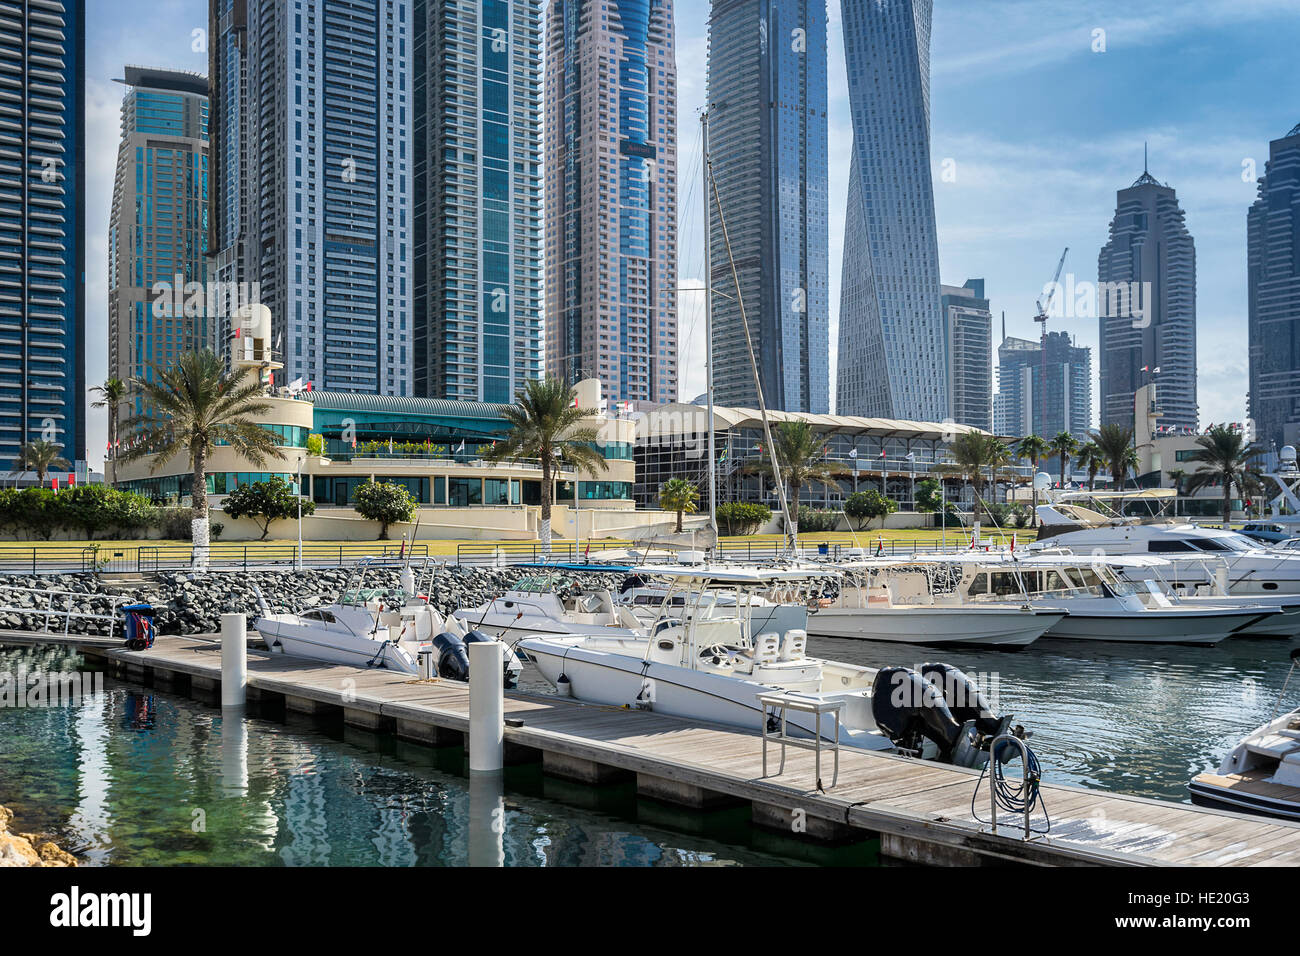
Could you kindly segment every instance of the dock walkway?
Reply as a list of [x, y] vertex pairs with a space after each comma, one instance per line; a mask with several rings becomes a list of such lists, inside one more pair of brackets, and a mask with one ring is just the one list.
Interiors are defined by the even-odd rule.
[[[979, 775], [976, 771], [896, 756], [841, 748], [839, 783], [825, 793], [815, 790], [813, 753], [794, 749], [789, 753], [784, 774], [762, 778], [761, 739], [757, 731], [697, 723], [648, 712], [593, 705], [511, 690], [505, 700], [507, 759], [541, 760], [545, 772], [594, 784], [635, 776], [639, 793], [699, 809], [736, 802], [750, 802], [756, 824], [823, 839], [880, 838], [883, 855], [931, 864], [1028, 863], [1042, 865], [1300, 865], [1300, 824], [1053, 784], [1041, 788], [1051, 821], [1051, 835], [1021, 840], [1021, 817], [999, 814], [999, 834], [972, 818], [972, 795]], [[422, 681], [400, 674], [329, 665], [250, 650], [248, 657], [249, 701], [283, 699], [287, 711], [311, 714], [340, 713], [347, 724], [434, 745], [468, 743], [469, 697], [467, 685], [448, 681]], [[84, 645], [83, 653], [125, 677], [215, 700], [221, 682], [219, 637], [161, 637], [149, 652]], [[990, 815], [987, 780], [974, 808], [986, 821]]]

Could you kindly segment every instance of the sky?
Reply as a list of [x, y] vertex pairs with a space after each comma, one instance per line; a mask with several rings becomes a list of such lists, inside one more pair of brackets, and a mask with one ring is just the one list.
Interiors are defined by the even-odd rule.
[[[1247, 365], [1246, 214], [1268, 155], [1268, 143], [1300, 123], [1300, 73], [1294, 67], [1300, 0], [935, 0], [931, 56], [932, 156], [942, 282], [953, 285], [982, 276], [995, 318], [995, 345], [1005, 310], [1007, 334], [1036, 339], [1035, 307], [1065, 247], [1070, 247], [1061, 281], [1093, 282], [1118, 191], [1142, 174], [1145, 142], [1152, 176], [1175, 188], [1197, 248], [1200, 423], [1244, 421]], [[107, 376], [107, 232], [123, 87], [116, 83], [126, 63], [206, 72], [207, 0], [87, 0], [87, 162], [87, 381], [96, 385]], [[679, 275], [681, 288], [700, 288], [703, 271], [699, 114], [705, 99], [708, 1], [684, 0], [676, 5], [678, 84]], [[828, 7], [831, 352], [836, 350], [844, 215], [852, 137], [839, 4]], [[704, 391], [702, 293], [685, 291], [680, 296], [682, 399], [687, 401]], [[1096, 319], [1064, 318], [1048, 329], [1068, 331], [1093, 350], [1094, 420], [1097, 414]], [[107, 427], [102, 410], [92, 412], [87, 441], [92, 464], [101, 461]]]

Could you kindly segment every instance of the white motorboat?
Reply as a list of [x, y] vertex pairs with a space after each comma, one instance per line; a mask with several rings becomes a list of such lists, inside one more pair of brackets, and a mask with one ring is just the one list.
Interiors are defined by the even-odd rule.
[[1147, 643], [1213, 644], [1264, 619], [1280, 615], [1280, 607], [1263, 604], [1236, 607], [1210, 604], [1178, 604], [1153, 585], [1140, 591], [1114, 571], [1105, 556], [1086, 558], [1071, 554], [1040, 554], [1017, 556], [999, 555], [999, 563], [982, 566], [968, 563], [962, 587], [975, 600], [1030, 600], [1063, 608], [1069, 613], [1046, 632], [1046, 638]]
[[572, 586], [559, 573], [552, 573], [523, 578], [503, 594], [477, 607], [457, 609], [453, 615], [463, 626], [489, 634], [511, 643], [523, 636], [536, 634], [565, 635], [598, 633], [614, 637], [643, 637], [644, 625], [629, 607], [617, 604], [608, 589], [585, 589]]
[[[488, 637], [471, 631], [431, 607], [415, 586], [413, 574], [405, 573], [402, 589], [362, 588], [369, 562], [363, 560], [335, 602], [294, 612], [275, 612], [262, 600], [262, 612], [253, 625], [271, 653], [366, 668], [379, 668], [414, 675], [421, 674], [420, 654], [429, 655], [427, 674], [462, 680], [468, 678], [468, 659], [463, 645]], [[506, 684], [513, 686], [522, 668], [514, 653], [505, 655]]]
[[[1194, 804], [1291, 819], [1300, 819], [1300, 708], [1269, 721], [1249, 734], [1226, 756], [1216, 772], [1204, 772], [1191, 779], [1188, 790]], [[1300, 653], [1298, 649], [1291, 652], [1292, 670]]]
[[949, 560], [917, 559], [874, 559], [835, 566], [848, 572], [848, 578], [828, 607], [818, 608], [808, 617], [808, 632], [814, 636], [936, 645], [969, 645], [1017, 649], [1032, 643], [1065, 617], [1064, 610], [1025, 601], [1019, 604], [967, 601], [960, 585], [960, 566]]
[[684, 614], [688, 608], [704, 616], [733, 614], [737, 603], [742, 601], [750, 605], [754, 633], [774, 633], [782, 637], [792, 630], [807, 631], [809, 611], [808, 598], [800, 589], [782, 588], [767, 594], [753, 594], [712, 587], [699, 601], [679, 590], [669, 596], [667, 587], [630, 577], [616, 597], [617, 603], [631, 608], [640, 622], [650, 625], [661, 612]]
[[[652, 625], [650, 637], [618, 637], [603, 635], [529, 636], [517, 645], [558, 690], [580, 700], [751, 728], [761, 728], [763, 711], [758, 696], [778, 690], [841, 706], [838, 739], [830, 720], [822, 718], [821, 735], [842, 744], [872, 750], [901, 750], [974, 766], [986, 761], [989, 740], [1007, 728], [1010, 718], [995, 718], [970, 680], [946, 665], [930, 665], [924, 674], [902, 668], [876, 669], [807, 656], [805, 634], [795, 629], [781, 638], [773, 633], [752, 635], [753, 606], [743, 601], [733, 605], [736, 615], [664, 614]], [[776, 582], [806, 581], [826, 576], [825, 570], [702, 567], [673, 569], [647, 568], [642, 572], [670, 579], [669, 600], [677, 587], [685, 590], [695, 604], [713, 588], [764, 590]], [[815, 715], [791, 710], [788, 715], [790, 730], [810, 736], [817, 732]]]

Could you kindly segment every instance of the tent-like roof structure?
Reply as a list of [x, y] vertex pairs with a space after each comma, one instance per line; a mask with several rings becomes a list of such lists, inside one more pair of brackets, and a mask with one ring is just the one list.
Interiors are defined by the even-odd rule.
[[[967, 425], [826, 414], [798, 413], [769, 410], [768, 417], [771, 422], [807, 421], [817, 433], [924, 439], [942, 439], [970, 432], [982, 433], [981, 429]], [[707, 409], [693, 404], [674, 403], [657, 407], [646, 412], [637, 422], [637, 437], [695, 434], [707, 432]], [[714, 431], [725, 431], [736, 429], [761, 428], [762, 414], [758, 409], [714, 406]]]

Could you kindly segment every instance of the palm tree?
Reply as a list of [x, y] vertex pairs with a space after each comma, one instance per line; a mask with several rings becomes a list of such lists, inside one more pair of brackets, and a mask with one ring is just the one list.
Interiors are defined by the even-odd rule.
[[[118, 378], [110, 377], [101, 385], [91, 387], [90, 392], [100, 394], [100, 399], [93, 402], [91, 408], [108, 408], [108, 441], [110, 458], [114, 458], [117, 448], [119, 411], [127, 393], [127, 384]], [[115, 465], [113, 478], [115, 482]]]
[[1071, 432], [1063, 430], [1050, 440], [1049, 445], [1050, 450], [1058, 456], [1060, 464], [1060, 485], [1063, 490], [1067, 482], [1067, 467], [1070, 457], [1077, 452], [1080, 444]]
[[[808, 483], [819, 483], [827, 487], [834, 486], [831, 466], [826, 457], [827, 449], [823, 439], [813, 432], [810, 423], [792, 420], [778, 423], [773, 438], [775, 456], [783, 479], [790, 489], [791, 533], [797, 540], [799, 500], [802, 486]], [[751, 465], [747, 470], [772, 477], [772, 468], [769, 460]]]
[[699, 500], [699, 491], [694, 483], [681, 478], [671, 478], [662, 485], [659, 491], [659, 502], [662, 509], [676, 511], [676, 532], [680, 534], [683, 530], [683, 513], [696, 513]]
[[43, 486], [47, 472], [51, 469], [70, 470], [72, 466], [69, 461], [60, 454], [64, 446], [43, 440], [36, 440], [22, 445], [14, 463], [16, 471], [35, 470], [38, 476], [38, 483]]
[[1201, 464], [1187, 479], [1187, 492], [1192, 495], [1201, 488], [1221, 483], [1223, 488], [1222, 511], [1224, 529], [1229, 527], [1231, 512], [1231, 490], [1234, 483], [1244, 487], [1249, 466], [1254, 459], [1265, 453], [1259, 445], [1246, 445], [1243, 433], [1223, 425], [1212, 425], [1207, 433], [1198, 437], [1195, 442], [1199, 447], [1188, 456], [1188, 460]]
[[1106, 466], [1106, 460], [1095, 440], [1090, 439], [1077, 449], [1076, 468], [1086, 468], [1088, 473], [1088, 488], [1090, 492], [1095, 490], [1096, 475]]
[[1111, 471], [1116, 490], [1122, 490], [1129, 470], [1137, 466], [1138, 460], [1136, 449], [1132, 447], [1133, 430], [1114, 423], [1108, 423], [1101, 426], [1092, 436], [1093, 442], [1099, 447], [1101, 454]]
[[981, 494], [985, 480], [984, 469], [989, 468], [989, 481], [993, 480], [996, 469], [1003, 468], [1010, 459], [1010, 449], [995, 437], [974, 430], [957, 436], [948, 446], [948, 453], [953, 459], [952, 463], [938, 465], [933, 470], [942, 474], [956, 474], [974, 486], [976, 498], [974, 513], [978, 517], [982, 499]]
[[1036, 479], [1040, 459], [1051, 450], [1049, 443], [1042, 437], [1031, 433], [1018, 441], [1014, 446], [1014, 452], [1021, 459], [1029, 459], [1032, 464], [1033, 473], [1031, 483], [1032, 506], [1035, 526], [1039, 523], [1037, 516], [1037, 486]]
[[272, 407], [265, 397], [265, 387], [254, 377], [245, 377], [244, 370], [228, 371], [213, 350], [182, 352], [171, 366], [151, 365], [152, 379], [133, 379], [132, 386], [142, 400], [145, 411], [123, 423], [128, 430], [138, 432], [129, 448], [118, 454], [118, 460], [126, 462], [152, 456], [151, 473], [181, 452], [189, 457], [193, 472], [191, 487], [193, 540], [196, 548], [206, 548], [208, 541], [208, 514], [205, 464], [219, 442], [228, 445], [252, 464], [261, 466], [269, 459], [284, 459], [273, 433], [254, 420]]
[[1183, 484], [1187, 474], [1186, 469], [1176, 468], [1169, 471], [1170, 478], [1174, 481], [1174, 488], [1177, 495], [1182, 495]]
[[[512, 458], [538, 459], [541, 467], [541, 539], [544, 552], [551, 551], [552, 478], [564, 459], [590, 472], [608, 470], [608, 463], [593, 444], [598, 441], [597, 429], [581, 425], [582, 420], [595, 415], [597, 410], [577, 407], [575, 391], [558, 378], [549, 377], [542, 379], [529, 379], [516, 393], [516, 403], [506, 408], [502, 414], [511, 426], [510, 432], [489, 451], [485, 458], [496, 461]], [[575, 502], [578, 489], [575, 481]]]

